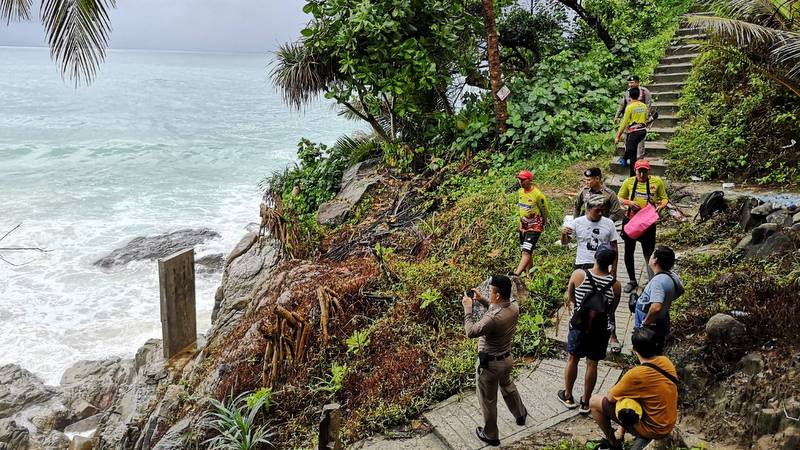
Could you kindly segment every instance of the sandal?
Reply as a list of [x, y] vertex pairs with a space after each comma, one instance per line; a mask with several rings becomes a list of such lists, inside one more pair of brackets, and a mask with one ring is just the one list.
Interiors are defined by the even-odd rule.
[[611, 343], [610, 346], [611, 353], [617, 355], [621, 354], [623, 346], [620, 342], [614, 342], [616, 343]]
[[569, 409], [574, 409], [578, 407], [578, 404], [574, 400], [573, 396], [567, 397], [565, 390], [560, 390], [557, 394], [558, 398], [562, 404]]

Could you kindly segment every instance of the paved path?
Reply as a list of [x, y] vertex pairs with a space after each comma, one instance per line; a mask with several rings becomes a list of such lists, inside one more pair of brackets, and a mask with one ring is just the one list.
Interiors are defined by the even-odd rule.
[[[502, 400], [502, 395], [498, 399], [498, 422], [501, 444], [507, 445], [561, 422], [578, 414], [576, 410], [569, 410], [560, 403], [556, 396], [557, 391], [563, 388], [563, 373], [566, 361], [553, 359], [546, 359], [523, 371], [515, 382], [529, 414], [526, 426], [518, 426]], [[466, 450], [481, 449], [487, 447], [475, 436], [475, 427], [483, 425], [480, 407], [474, 390], [453, 397], [435, 406], [423, 415], [434, 428], [434, 434], [452, 450]], [[618, 379], [622, 372], [619, 368], [602, 363], [598, 371], [598, 380], [595, 392], [606, 392]], [[573, 395], [577, 398], [582, 395], [582, 382], [578, 381]], [[578, 380], [583, 380], [583, 370], [585, 366], [580, 364]]]

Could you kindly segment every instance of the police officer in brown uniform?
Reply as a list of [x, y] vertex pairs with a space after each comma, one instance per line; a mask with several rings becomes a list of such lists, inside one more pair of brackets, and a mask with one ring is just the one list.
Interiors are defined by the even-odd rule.
[[[519, 305], [515, 302], [511, 302], [511, 280], [505, 275], [496, 275], [491, 278], [487, 299], [475, 288], [461, 298], [465, 314], [464, 321], [467, 338], [479, 338], [477, 377], [477, 392], [485, 423], [484, 427], [477, 427], [476, 432], [479, 439], [490, 445], [500, 446], [497, 423], [497, 394], [499, 386], [506, 404], [520, 426], [524, 425], [527, 417], [527, 411], [514, 383], [511, 379], [511, 373], [514, 363], [511, 353], [511, 346], [519, 315]], [[488, 308], [478, 322], [473, 321], [473, 301], [477, 301]]]

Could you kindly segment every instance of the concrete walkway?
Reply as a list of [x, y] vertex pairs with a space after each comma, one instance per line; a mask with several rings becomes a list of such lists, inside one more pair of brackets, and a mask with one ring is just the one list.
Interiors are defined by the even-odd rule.
[[[556, 395], [557, 391], [563, 388], [563, 375], [565, 360], [547, 359], [539, 362], [531, 368], [523, 370], [515, 383], [529, 414], [526, 426], [518, 426], [502, 400], [501, 395], [498, 401], [498, 422], [501, 443], [507, 445], [561, 422], [578, 414], [576, 410], [569, 410], [560, 403]], [[480, 409], [475, 391], [473, 390], [448, 399], [434, 407], [423, 415], [434, 428], [434, 434], [452, 450], [473, 450], [487, 447], [475, 436], [475, 428], [483, 425]], [[601, 364], [598, 371], [598, 379], [595, 392], [606, 392], [618, 379], [621, 374], [620, 369], [608, 364]], [[582, 396], [582, 382], [576, 382], [575, 398]], [[582, 381], [584, 365], [580, 365], [578, 379]]]

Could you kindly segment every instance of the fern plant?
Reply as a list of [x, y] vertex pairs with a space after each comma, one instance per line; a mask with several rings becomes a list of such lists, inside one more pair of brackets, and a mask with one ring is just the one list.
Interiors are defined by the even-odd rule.
[[210, 422], [211, 427], [219, 434], [203, 442], [209, 449], [228, 450], [249, 450], [258, 448], [262, 444], [270, 445], [268, 438], [272, 434], [265, 424], [257, 425], [256, 421], [259, 411], [267, 408], [271, 400], [271, 390], [267, 389], [268, 393], [262, 389], [255, 393], [245, 392], [226, 404], [215, 399], [209, 399], [214, 409], [205, 416]]

